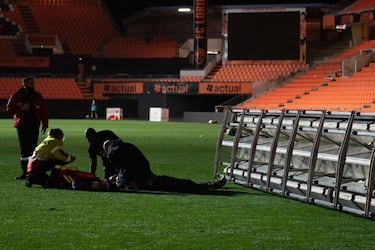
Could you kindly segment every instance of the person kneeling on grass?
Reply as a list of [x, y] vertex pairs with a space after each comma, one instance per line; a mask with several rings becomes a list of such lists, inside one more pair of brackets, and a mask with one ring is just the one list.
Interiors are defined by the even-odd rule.
[[[37, 184], [46, 187], [56, 187], [56, 180], [58, 173], [58, 169], [54, 168], [57, 164], [62, 166], [72, 162], [76, 159], [74, 156], [64, 151], [63, 146], [64, 134], [62, 130], [58, 128], [54, 128], [49, 131], [48, 135], [35, 149], [31, 157], [28, 162], [26, 180], [26, 186], [31, 188], [33, 184]], [[50, 176], [46, 175], [48, 171], [51, 171]]]
[[183, 179], [162, 175], [157, 175], [152, 172], [149, 162], [142, 152], [134, 145], [120, 140], [106, 140], [103, 144], [103, 156], [109, 159], [109, 166], [118, 174], [109, 178], [109, 183], [115, 183], [119, 190], [127, 189], [136, 190], [144, 190], [191, 193], [201, 193], [209, 190], [222, 188], [226, 183], [225, 175], [221, 175], [218, 180], [212, 182], [198, 183], [188, 179]]

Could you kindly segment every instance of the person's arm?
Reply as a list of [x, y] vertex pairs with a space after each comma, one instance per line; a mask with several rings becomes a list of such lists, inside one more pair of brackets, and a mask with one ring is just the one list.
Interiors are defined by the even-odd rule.
[[68, 163], [70, 163], [74, 161], [75, 160], [75, 156], [72, 155], [66, 152], [62, 149], [59, 150], [59, 155], [63, 156], [65, 159], [64, 161]]
[[43, 135], [46, 131], [48, 127], [48, 113], [47, 106], [45, 100], [41, 94], [40, 96], [41, 108], [40, 112], [42, 128], [41, 127], [41, 132]]
[[[53, 156], [54, 159], [59, 160], [64, 162], [69, 163], [73, 162], [75, 159], [76, 158], [72, 155], [68, 153], [63, 149], [61, 145], [56, 145], [58, 146], [53, 147], [51, 152]], [[51, 145], [55, 144], [56, 143], [51, 143]]]
[[25, 102], [27, 103], [22, 102], [18, 94], [16, 93], [10, 97], [6, 106], [6, 109], [8, 113], [12, 115], [17, 114], [19, 114], [29, 109], [30, 107], [30, 103]]
[[93, 174], [97, 173], [96, 172], [97, 166], [97, 157], [95, 156], [96, 157], [91, 157], [91, 161], [90, 170], [92, 171], [89, 171]]

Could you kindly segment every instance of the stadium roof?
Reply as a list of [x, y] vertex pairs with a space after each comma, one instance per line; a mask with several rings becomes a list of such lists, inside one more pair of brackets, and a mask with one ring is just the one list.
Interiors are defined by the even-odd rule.
[[[131, 2], [126, 1], [112, 0], [105, 0], [106, 4], [113, 10], [116, 10], [117, 13], [122, 13], [123, 17], [129, 15], [141, 10], [152, 7], [161, 7], [184, 6], [192, 6], [195, 0], [175, 0], [171, 1], [165, 0], [139, 0]], [[307, 6], [326, 6], [324, 5], [334, 6], [338, 4], [343, 1], [335, 0], [328, 1], [320, 0], [287, 0], [283, 1], [267, 0], [251, 0], [253, 1], [245, 0], [208, 0], [208, 6], [235, 6], [244, 5], [248, 6], [261, 5], [288, 5], [293, 4]], [[352, 0], [348, 1], [344, 1], [346, 6], [354, 2], [356, 2]]]

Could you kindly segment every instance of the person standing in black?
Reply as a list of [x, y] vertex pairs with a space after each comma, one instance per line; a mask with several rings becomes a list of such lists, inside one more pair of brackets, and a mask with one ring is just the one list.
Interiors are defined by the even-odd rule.
[[17, 91], [11, 95], [6, 106], [6, 109], [9, 114], [13, 116], [13, 124], [17, 131], [18, 138], [20, 149], [20, 154], [21, 168], [22, 172], [21, 175], [16, 177], [16, 179], [26, 179], [26, 172], [28, 161], [38, 143], [39, 131], [41, 125], [41, 133], [44, 135], [48, 126], [48, 117], [47, 106], [42, 94], [35, 90], [35, 81], [33, 77], [25, 77], [22, 82], [22, 87]]
[[89, 144], [88, 149], [89, 158], [91, 159], [90, 167], [90, 171], [93, 175], [94, 174], [96, 173], [97, 165], [97, 156], [101, 156], [102, 160], [104, 174], [104, 178], [107, 179], [112, 175], [114, 174], [111, 169], [108, 165], [108, 159], [104, 157], [103, 156], [103, 145], [104, 141], [109, 140], [119, 139], [119, 138], [113, 131], [109, 130], [105, 130], [97, 131], [93, 128], [87, 128], [85, 132], [85, 136]]
[[192, 193], [202, 193], [212, 189], [217, 189], [221, 188], [227, 183], [224, 175], [219, 176], [217, 180], [210, 182], [197, 183], [189, 179], [178, 178], [164, 175], [157, 175], [153, 173], [150, 167], [150, 163], [140, 149], [133, 144], [117, 139], [114, 140], [108, 140], [103, 143], [103, 157], [107, 157], [109, 166], [115, 174], [115, 175], [109, 178], [110, 182], [115, 184], [118, 189], [146, 190], [157, 191]]

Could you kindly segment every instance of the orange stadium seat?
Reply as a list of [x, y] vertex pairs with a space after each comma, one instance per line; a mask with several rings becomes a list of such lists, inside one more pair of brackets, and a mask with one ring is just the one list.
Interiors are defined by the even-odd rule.
[[363, 10], [368, 9], [372, 9], [374, 5], [374, 1], [364, 0], [358, 0], [356, 1], [347, 7], [341, 12], [354, 12]]
[[7, 18], [10, 22], [19, 27], [19, 32], [23, 32], [25, 28], [24, 23], [23, 25], [23, 20], [18, 9], [17, 5], [13, 4], [11, 4], [9, 10], [4, 10], [0, 9], [0, 13], [3, 17]]
[[177, 42], [171, 39], [162, 36], [160, 37], [156, 37], [148, 41], [142, 38], [138, 37], [112, 38], [108, 43], [103, 52], [105, 56], [110, 57], [125, 57], [132, 58], [130, 57], [143, 58], [170, 58], [176, 56], [177, 46]]
[[104, 39], [117, 36], [117, 33], [114, 29], [109, 19], [97, 5], [95, 0], [82, 0], [78, 1], [29, 1], [30, 8], [43, 34], [58, 34], [60, 39], [68, 45], [72, 53], [81, 54], [95, 54], [102, 44]]
[[269, 80], [276, 79], [282, 76], [288, 75], [296, 71], [301, 68], [307, 67], [303, 64], [287, 63], [279, 64], [275, 61], [273, 65], [271, 61], [264, 63], [242, 64], [225, 64], [212, 76], [212, 81], [244, 81], [263, 82]]
[[[41, 78], [37, 77], [36, 80], [36, 89], [42, 93], [45, 99], [57, 99], [80, 100], [84, 98], [81, 92], [74, 79], [70, 78]], [[0, 84], [3, 88], [0, 88], [0, 98], [4, 99], [8, 99], [11, 95], [21, 87], [22, 78], [16, 77], [5, 77], [0, 79]]]
[[374, 85], [375, 75], [375, 63], [372, 63], [367, 67], [349, 77], [336, 77], [332, 82], [328, 75], [336, 72], [340, 65], [340, 60], [357, 54], [363, 48], [367, 48], [375, 46], [374, 41], [368, 41], [353, 47], [336, 56], [330, 60], [293, 79], [282, 86], [253, 99], [249, 99], [237, 107], [269, 109], [304, 109], [308, 110], [321, 109], [340, 111], [349, 111], [353, 110], [369, 112], [375, 108], [375, 89]]
[[0, 39], [0, 56], [3, 57], [13, 57], [17, 55], [12, 45], [12, 40], [8, 39]]

